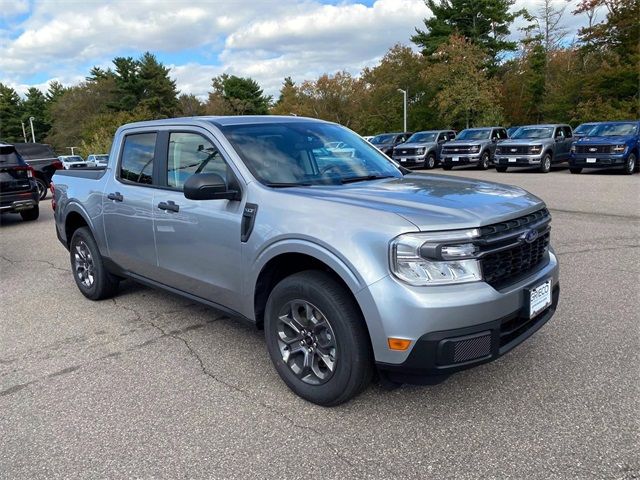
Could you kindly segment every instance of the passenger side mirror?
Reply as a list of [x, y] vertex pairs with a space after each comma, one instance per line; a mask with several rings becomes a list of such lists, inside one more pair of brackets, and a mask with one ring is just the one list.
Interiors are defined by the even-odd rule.
[[194, 174], [187, 179], [184, 185], [184, 195], [187, 199], [198, 200], [208, 200], [221, 199], [236, 200], [240, 199], [240, 191], [229, 189], [225, 181], [220, 175], [213, 173], [207, 173], [205, 174]]

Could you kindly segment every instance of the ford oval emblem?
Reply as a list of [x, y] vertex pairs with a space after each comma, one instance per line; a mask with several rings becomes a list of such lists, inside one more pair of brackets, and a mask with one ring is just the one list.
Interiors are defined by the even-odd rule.
[[537, 239], [539, 235], [538, 230], [532, 229], [530, 229], [522, 235], [521, 239], [522, 238], [528, 243], [532, 243]]

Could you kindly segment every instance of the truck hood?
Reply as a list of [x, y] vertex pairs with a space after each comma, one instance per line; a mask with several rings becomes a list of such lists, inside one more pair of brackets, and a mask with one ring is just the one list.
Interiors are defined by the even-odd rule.
[[435, 146], [435, 142], [413, 142], [409, 143], [405, 143], [399, 144], [395, 147], [396, 149], [409, 148], [430, 148], [434, 146]]
[[370, 209], [373, 226], [375, 224], [376, 212], [388, 212], [398, 214], [423, 231], [477, 227], [490, 224], [525, 215], [543, 207], [544, 203], [540, 199], [518, 187], [445, 175], [407, 175], [401, 178], [368, 181], [338, 186], [319, 186], [287, 189], [290, 193], [336, 203]]
[[485, 144], [491, 142], [488, 140], [452, 140], [447, 142], [443, 145], [448, 146], [455, 146], [459, 145], [470, 146], [481, 146]]
[[575, 142], [581, 145], [598, 144], [598, 145], [607, 144], [613, 145], [618, 144], [623, 144], [634, 138], [634, 136], [625, 135], [621, 136], [584, 136]]
[[534, 145], [547, 144], [553, 140], [550, 138], [532, 139], [525, 138], [521, 139], [506, 139], [498, 143], [500, 146], [521, 145]]

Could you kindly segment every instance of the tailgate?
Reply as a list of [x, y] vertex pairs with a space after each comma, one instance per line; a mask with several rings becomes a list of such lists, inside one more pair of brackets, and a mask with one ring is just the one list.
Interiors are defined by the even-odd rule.
[[29, 191], [32, 189], [28, 174], [28, 167], [24, 166], [4, 166], [0, 162], [0, 192], [5, 193], [11, 193]]

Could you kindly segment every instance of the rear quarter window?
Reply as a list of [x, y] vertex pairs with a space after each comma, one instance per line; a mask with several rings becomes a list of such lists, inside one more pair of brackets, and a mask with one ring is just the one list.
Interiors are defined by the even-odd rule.
[[18, 154], [13, 146], [0, 146], [0, 165], [4, 167], [9, 166], [22, 165], [26, 164]]
[[119, 174], [120, 179], [130, 182], [149, 185], [153, 184], [153, 168], [155, 153], [156, 137], [156, 133], [142, 133], [127, 135], [124, 140], [121, 158]]

